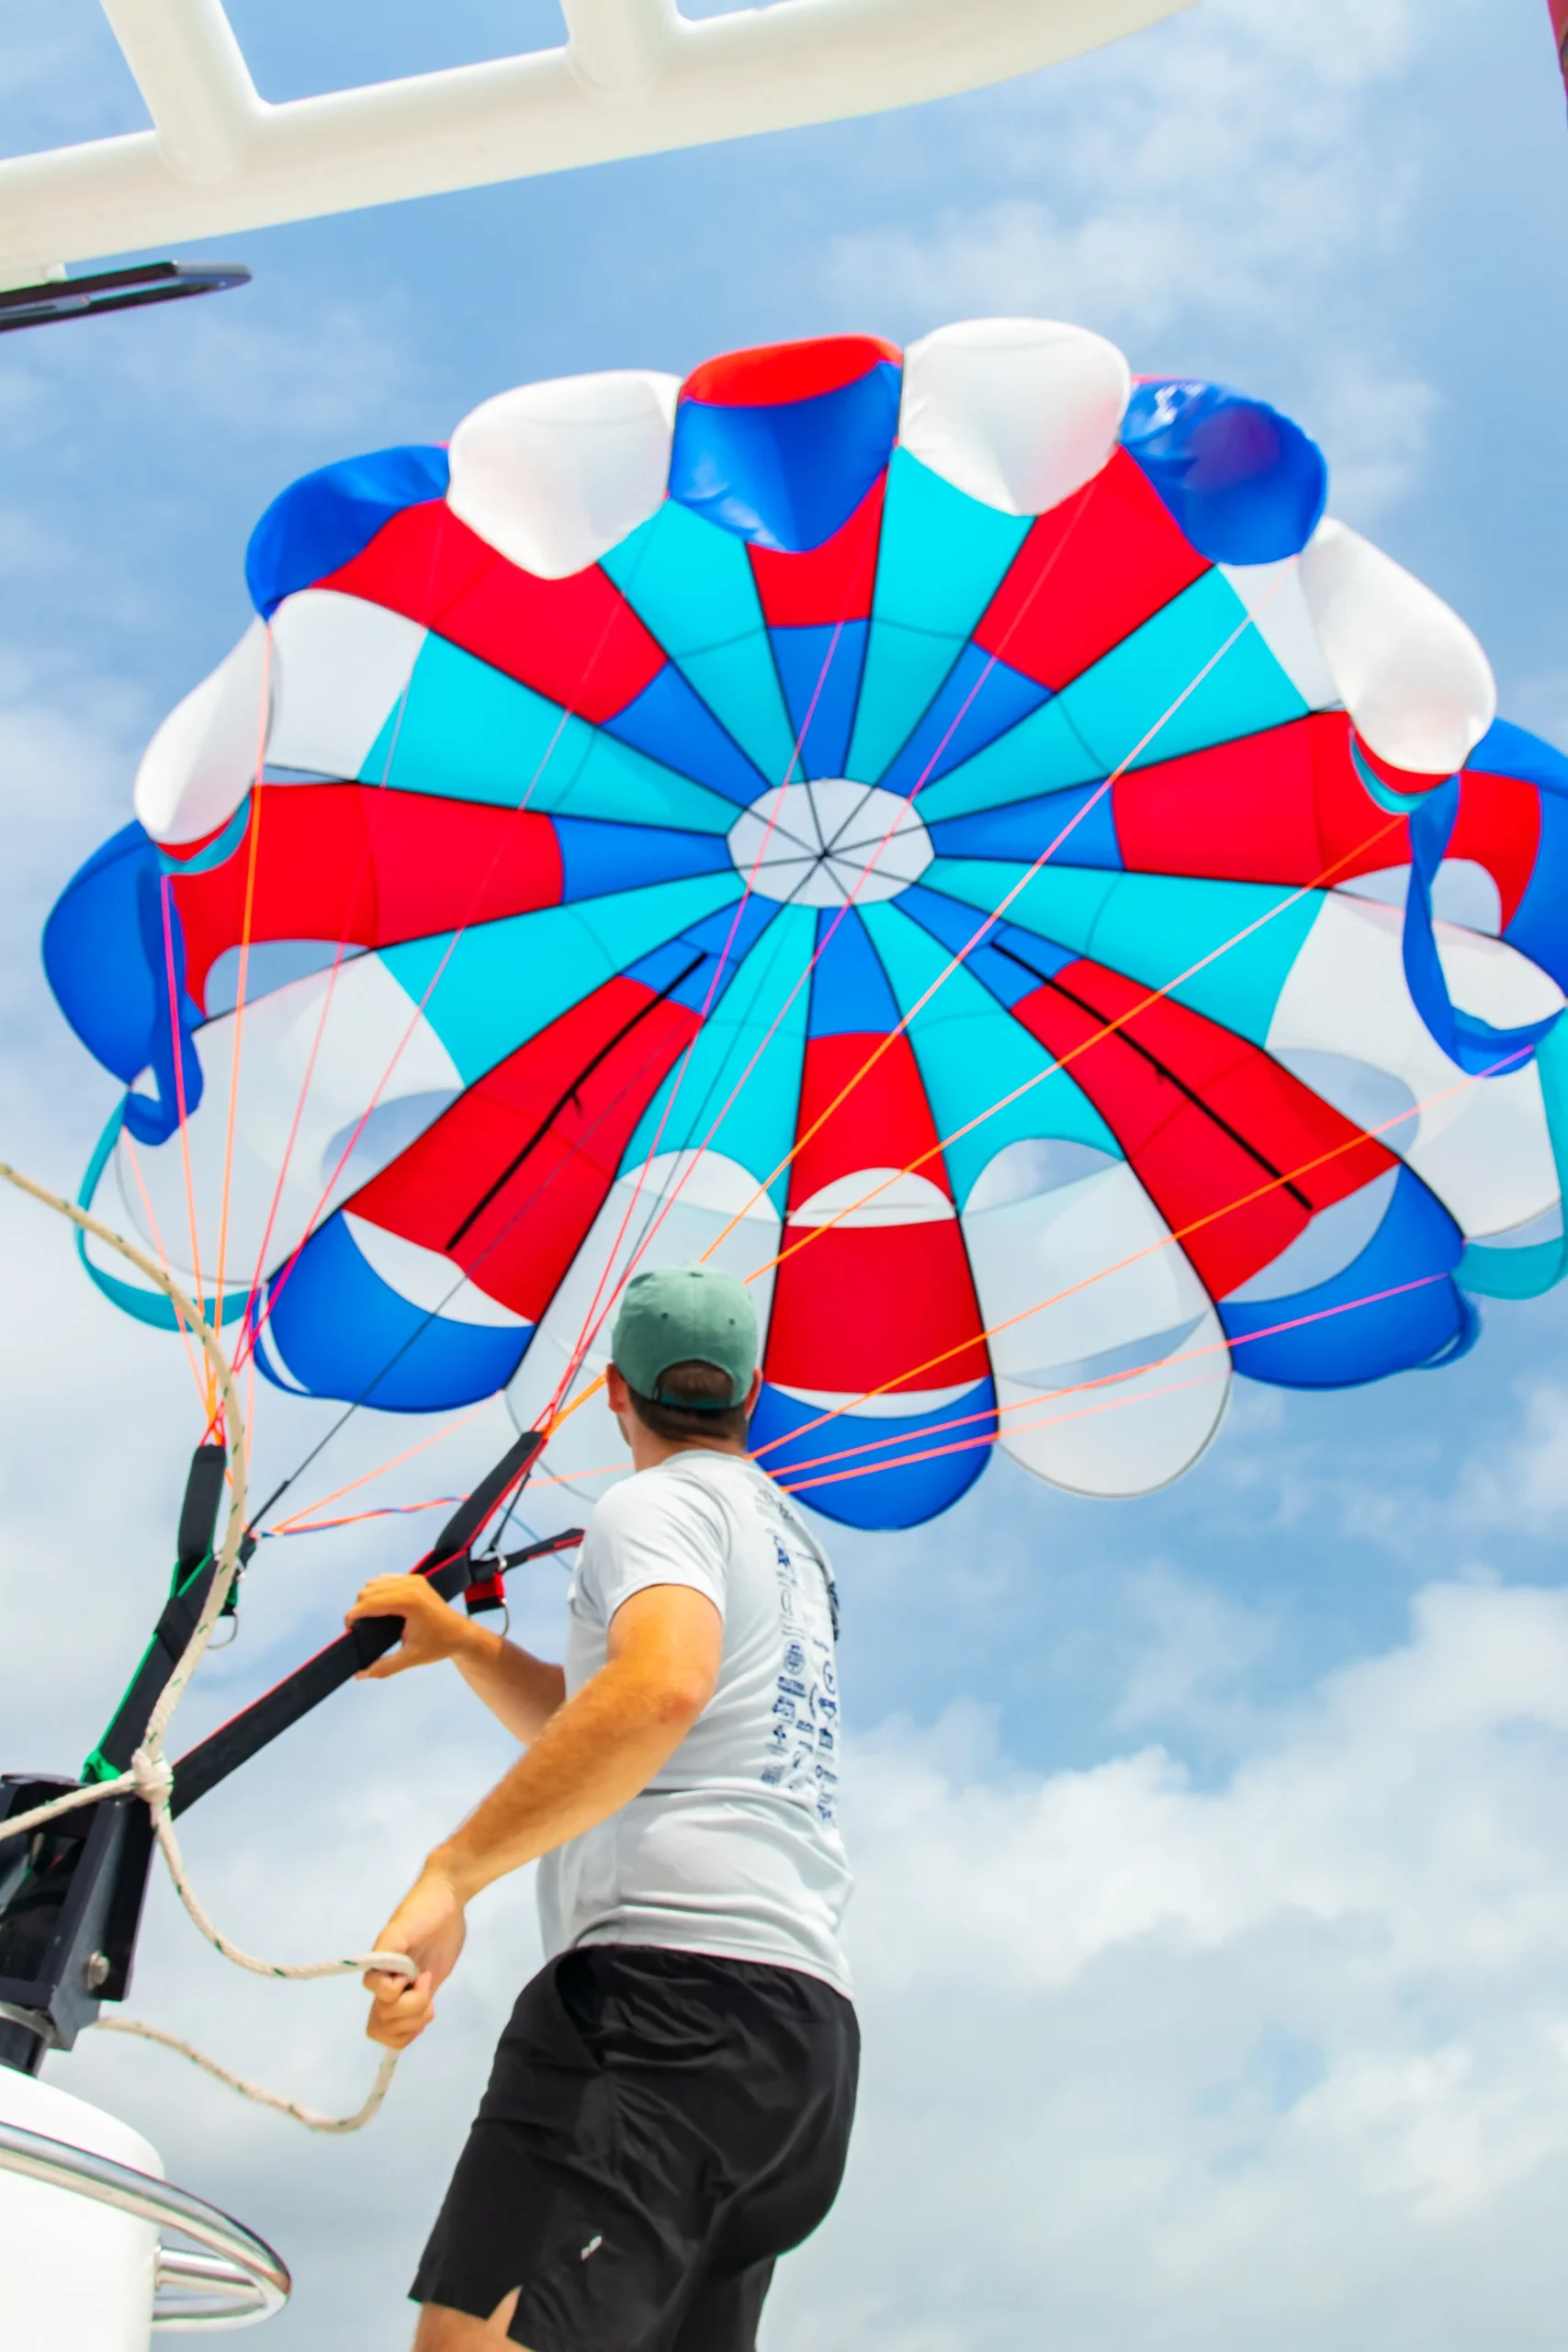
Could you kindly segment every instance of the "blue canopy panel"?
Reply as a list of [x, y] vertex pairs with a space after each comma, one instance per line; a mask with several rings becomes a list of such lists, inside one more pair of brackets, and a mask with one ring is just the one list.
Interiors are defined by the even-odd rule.
[[889, 1033], [898, 1024], [898, 1008], [859, 910], [823, 910], [817, 915], [817, 964], [811, 983], [808, 1035], [813, 1038], [833, 1035], [872, 1035]]
[[123, 828], [81, 866], [58, 899], [44, 925], [41, 952], [50, 986], [69, 1024], [100, 1064], [128, 1085], [149, 1065], [151, 1027], [161, 1007], [155, 978], [145, 956], [140, 906], [144, 876], [156, 884], [161, 873], [160, 856], [139, 822]]
[[[795, 739], [799, 744], [798, 767], [791, 772], [812, 780], [843, 775], [861, 685], [869, 626], [863, 619], [833, 624], [773, 628], [768, 632]], [[773, 781], [786, 781], [782, 772]]]
[[666, 828], [556, 816], [550, 820], [560, 849], [562, 866], [561, 904], [600, 897], [666, 881], [683, 880], [702, 874], [732, 872], [734, 865], [725, 839]]
[[1503, 938], [1549, 973], [1562, 987], [1568, 988], [1568, 931], [1561, 912], [1568, 900], [1568, 760], [1548, 743], [1506, 721], [1497, 720], [1466, 761], [1466, 772], [1507, 775], [1537, 788], [1540, 829], [1533, 867], [1519, 903], [1503, 931]]
[[444, 498], [448, 485], [447, 454], [445, 447], [412, 445], [393, 447], [330, 465], [298, 480], [266, 509], [252, 534], [245, 559], [246, 582], [256, 611], [267, 619], [287, 596], [333, 573], [359, 556], [386, 524], [405, 508]]
[[636, 698], [617, 714], [603, 722], [604, 731], [691, 781], [709, 786], [740, 807], [748, 807], [765, 790], [767, 781], [714, 716], [676, 665], [668, 662]]
[[1122, 870], [1124, 862], [1116, 831], [1112, 792], [1102, 781], [931, 823], [930, 837], [938, 858], [992, 859], [1031, 865], [1048, 853], [1047, 863], [1062, 865]]
[[820, 1514], [845, 1525], [874, 1532], [910, 1528], [946, 1510], [970, 1488], [989, 1461], [997, 1428], [995, 1387], [986, 1379], [946, 1405], [905, 1418], [842, 1413], [824, 1420], [821, 1405], [803, 1401], [765, 1380], [750, 1426], [750, 1444], [768, 1472]]
[[457, 1408], [493, 1394], [513, 1377], [533, 1336], [533, 1325], [500, 1326], [462, 1321], [414, 1305], [368, 1264], [340, 1210], [311, 1235], [293, 1264], [270, 1280], [264, 1292], [255, 1354], [264, 1374], [278, 1387], [399, 1412], [431, 1412]]
[[1464, 1249], [1463, 1235], [1443, 1206], [1410, 1170], [1402, 1167], [1385, 1216], [1371, 1242], [1342, 1272], [1314, 1288], [1251, 1304], [1219, 1303], [1221, 1324], [1233, 1343], [1235, 1370], [1256, 1381], [1293, 1387], [1324, 1388], [1364, 1384], [1398, 1372], [1448, 1362], [1472, 1346], [1479, 1328], [1475, 1313], [1451, 1278]]
[[964, 647], [923, 717], [879, 780], [885, 789], [909, 797], [946, 775], [1030, 716], [1049, 699], [1049, 691], [972, 641]]
[[1321, 451], [1295, 424], [1266, 402], [1247, 398], [1223, 385], [1186, 379], [1148, 379], [1135, 385], [1120, 436], [1192, 546], [1213, 562], [1249, 566], [1280, 560], [1301, 552], [1321, 520], [1327, 496], [1327, 468]]
[[897, 429], [902, 373], [891, 348], [866, 337], [848, 336], [729, 356], [697, 369], [684, 383], [677, 408], [669, 478], [669, 497], [750, 543], [781, 552], [804, 552], [829, 539], [858, 507], [887, 464]]
[[203, 1018], [186, 988], [184, 933], [159, 854], [138, 823], [119, 831], [78, 871], [47, 918], [42, 956], [50, 984], [69, 1023], [101, 1064], [128, 1084], [150, 1069], [156, 1091], [127, 1096], [124, 1123], [135, 1139], [150, 1145], [164, 1141], [179, 1125], [181, 1099], [189, 1114], [203, 1097], [203, 1070], [190, 1038]]

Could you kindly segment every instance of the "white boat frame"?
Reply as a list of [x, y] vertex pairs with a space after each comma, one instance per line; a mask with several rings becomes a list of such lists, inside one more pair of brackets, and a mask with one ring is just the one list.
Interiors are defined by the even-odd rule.
[[681, 17], [674, 0], [561, 0], [570, 39], [558, 48], [273, 105], [260, 97], [220, 0], [102, 0], [106, 14], [152, 117], [152, 130], [0, 161], [0, 287], [58, 275], [66, 264], [633, 156], [900, 107], [1014, 77], [1111, 41], [1190, 6], [1191, 0], [787, 0], [694, 21]]

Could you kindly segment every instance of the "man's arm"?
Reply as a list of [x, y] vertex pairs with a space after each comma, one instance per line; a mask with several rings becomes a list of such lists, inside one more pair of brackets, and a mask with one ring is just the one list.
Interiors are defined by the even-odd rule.
[[609, 1627], [606, 1665], [546, 1722], [528, 1751], [448, 1841], [433, 1851], [420, 1879], [378, 1939], [377, 1950], [409, 1952], [421, 1972], [414, 1984], [372, 1972], [364, 1981], [374, 1995], [369, 2038], [395, 2050], [407, 2046], [431, 2020], [434, 1992], [455, 1966], [465, 1939], [465, 1905], [485, 1886], [607, 1818], [637, 1795], [674, 1751], [714, 1693], [721, 1659], [723, 1627], [718, 1609], [703, 1593], [683, 1586], [655, 1586], [636, 1593], [619, 1608]]
[[565, 1681], [562, 1668], [539, 1659], [451, 1607], [423, 1577], [405, 1575], [377, 1577], [365, 1586], [345, 1617], [345, 1625], [361, 1619], [400, 1615], [405, 1622], [400, 1645], [365, 1669], [357, 1679], [383, 1679], [444, 1658], [451, 1658], [473, 1690], [511, 1734], [527, 1747], [565, 1700]]

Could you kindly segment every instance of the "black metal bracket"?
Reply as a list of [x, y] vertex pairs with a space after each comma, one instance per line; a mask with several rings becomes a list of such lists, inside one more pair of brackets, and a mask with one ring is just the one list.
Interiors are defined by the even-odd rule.
[[[140, 1796], [127, 1792], [60, 1815], [26, 1836], [0, 1842], [0, 2064], [36, 2074], [48, 2048], [69, 2049], [106, 2000], [119, 2001], [127, 1993], [154, 1840], [151, 1813]], [[82, 1781], [23, 1773], [0, 1779], [0, 1823], [126, 1769], [207, 1600], [216, 1570], [212, 1544], [224, 1478], [225, 1449], [216, 1444], [197, 1449], [182, 1508], [173, 1588], [143, 1659]], [[402, 1636], [401, 1618], [361, 1622], [181, 1760], [170, 1810], [182, 1811]], [[417, 1569], [453, 1600], [480, 1576], [567, 1544], [567, 1536], [549, 1539], [495, 1564], [474, 1561], [471, 1546], [492, 1514], [525, 1481], [543, 1444], [541, 1434], [522, 1436], [459, 1507]], [[255, 1538], [247, 1534], [241, 1556], [248, 1557]]]
[[[0, 2015], [11, 2030], [0, 2046], [0, 2060], [34, 2073], [47, 2048], [71, 2049], [80, 2030], [95, 2021], [102, 2000], [121, 2000], [128, 1990], [152, 1846], [151, 1814], [140, 1798], [128, 1793], [69, 1813], [21, 1838], [0, 1844]], [[53, 1777], [9, 1775], [0, 1781], [0, 1822], [65, 1794], [80, 1784]], [[17, 2036], [26, 2035], [31, 2048], [18, 2048]]]
[[[402, 1636], [403, 1619], [390, 1616], [359, 1622], [176, 1762], [170, 1813], [178, 1815], [367, 1667], [396, 1646]], [[434, 1545], [415, 1568], [448, 1600], [461, 1596], [482, 1570], [470, 1549], [491, 1516], [524, 1484], [545, 1442], [541, 1433], [530, 1430], [520, 1437], [447, 1521]]]
[[584, 1539], [585, 1530], [572, 1527], [547, 1538], [540, 1539], [503, 1555], [495, 1554], [474, 1556], [471, 1563], [474, 1574], [463, 1596], [466, 1609], [470, 1617], [505, 1608], [504, 1575], [512, 1569], [525, 1563], [576, 1548]]
[[0, 291], [0, 334], [220, 291], [249, 284], [252, 272], [242, 265], [185, 265], [164, 261], [110, 271], [54, 279]]

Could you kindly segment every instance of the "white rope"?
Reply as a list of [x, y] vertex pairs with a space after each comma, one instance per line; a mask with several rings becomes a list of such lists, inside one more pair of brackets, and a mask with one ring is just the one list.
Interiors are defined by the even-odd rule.
[[345, 2117], [328, 2117], [299, 2102], [286, 2098], [223, 2067], [182, 2039], [138, 2020], [100, 2017], [96, 2022], [96, 2030], [132, 2037], [158, 2044], [181, 2056], [251, 2102], [285, 2114], [309, 2130], [321, 2134], [340, 2135], [358, 2131], [370, 2122], [384, 2101], [397, 2064], [397, 2052], [388, 2052], [382, 2056], [370, 2094], [359, 2109]]
[[[0, 1177], [118, 1253], [166, 1296], [202, 1346], [223, 1401], [230, 1490], [229, 1511], [209, 1590], [195, 1628], [157, 1702], [128, 1770], [0, 1822], [0, 1840], [29, 1832], [71, 1811], [131, 1792], [147, 1804], [159, 1846], [182, 1905], [203, 1937], [227, 1960], [251, 1973], [286, 1981], [311, 1981], [374, 1969], [412, 1980], [418, 1972], [409, 1955], [378, 1951], [310, 1964], [274, 1963], [247, 1953], [218, 1930], [193, 1892], [169, 1814], [175, 1770], [162, 1751], [164, 1735], [216, 1628], [233, 1583], [245, 1527], [248, 1468], [247, 1437], [238, 1391], [218, 1332], [190, 1299], [152, 1259], [91, 1214], [0, 1160]], [[136, 2021], [98, 2018], [100, 2030], [127, 2033], [168, 2046], [247, 2098], [291, 2116], [310, 2130], [337, 2133], [357, 2130], [371, 2120], [386, 2096], [396, 2064], [396, 2052], [382, 2058], [369, 2098], [353, 2117], [332, 2120], [238, 2077], [178, 2038]]]
[[200, 1933], [224, 1958], [249, 1973], [287, 1981], [312, 1981], [375, 1970], [412, 1979], [419, 1973], [414, 1963], [406, 1954], [379, 1951], [312, 1963], [294, 1964], [271, 1962], [253, 1956], [223, 1936], [214, 1925], [191, 1887], [167, 1809], [174, 1774], [165, 1764], [160, 1788], [140, 1790], [149, 1804], [159, 1845], [183, 1905]]

